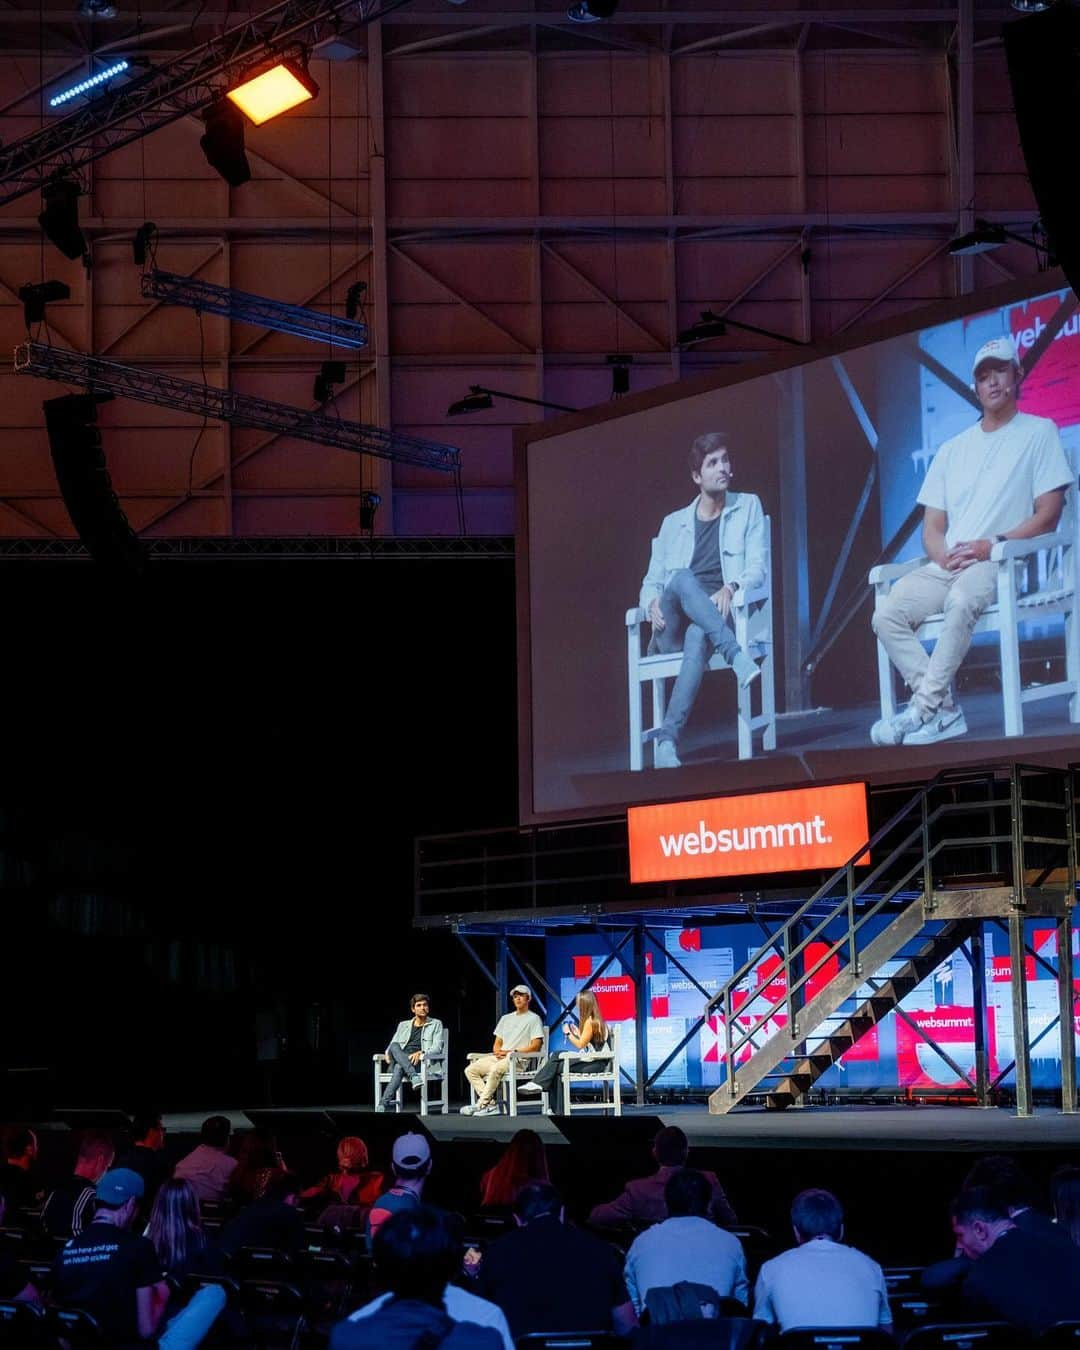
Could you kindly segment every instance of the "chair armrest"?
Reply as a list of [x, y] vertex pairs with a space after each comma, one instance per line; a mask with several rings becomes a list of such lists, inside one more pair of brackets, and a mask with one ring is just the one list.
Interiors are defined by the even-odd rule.
[[466, 1060], [470, 1062], [485, 1057], [485, 1054], [491, 1052], [468, 1052], [466, 1055]]
[[1073, 542], [1073, 537], [1068, 534], [1055, 532], [1023, 539], [1007, 540], [997, 542], [993, 544], [990, 555], [990, 561], [996, 562], [1029, 555], [1036, 552], [1067, 545]]
[[639, 607], [634, 607], [626, 611], [625, 622], [626, 628], [634, 628], [644, 621], [646, 617], [645, 611]]
[[767, 584], [762, 585], [748, 589], [739, 588], [732, 599], [732, 607], [737, 608], [745, 607], [751, 604], [769, 599], [770, 595], [770, 590]]
[[884, 564], [873, 567], [868, 576], [868, 584], [875, 585], [889, 581], [894, 581], [911, 572], [929, 563], [930, 559], [926, 555], [898, 564]]
[[613, 1058], [613, 1052], [609, 1050], [595, 1052], [584, 1056], [580, 1050], [558, 1052], [557, 1056], [558, 1060], [582, 1059], [590, 1063], [601, 1062], [610, 1062]]
[[372, 1057], [374, 1062], [380, 1062], [385, 1063], [389, 1061], [386, 1052], [375, 1052]]

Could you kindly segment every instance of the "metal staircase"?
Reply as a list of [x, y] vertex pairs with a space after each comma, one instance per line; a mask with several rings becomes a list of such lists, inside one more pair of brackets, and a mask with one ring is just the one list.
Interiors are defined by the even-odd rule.
[[[725, 1077], [709, 1099], [710, 1112], [721, 1115], [752, 1098], [777, 1109], [797, 1102], [829, 1068], [965, 942], [972, 940], [981, 967], [983, 921], [1009, 919], [1018, 1112], [1030, 1114], [1024, 919], [1044, 915], [1058, 925], [1058, 951], [1071, 952], [1071, 913], [1076, 894], [1076, 822], [1071, 775], [1062, 771], [1014, 765], [970, 771], [948, 770], [914, 793], [859, 852], [808, 898], [728, 980], [709, 1003], [705, 1014], [721, 1018]], [[1072, 1037], [1062, 1037], [1063, 1109], [1075, 1107], [1075, 1069]], [[1070, 962], [1059, 963], [1059, 1007], [1062, 1025], [1072, 1025], [1074, 1001]], [[985, 1020], [981, 968], [975, 985], [976, 1018]], [[940, 1045], [931, 1044], [961, 1078], [971, 1078]], [[983, 1063], [978, 1097], [987, 1096]]]

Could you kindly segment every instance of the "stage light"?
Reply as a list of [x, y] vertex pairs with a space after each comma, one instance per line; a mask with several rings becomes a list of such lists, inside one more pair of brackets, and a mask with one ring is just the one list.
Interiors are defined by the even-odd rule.
[[319, 87], [306, 71], [293, 62], [282, 61], [227, 91], [226, 96], [256, 127], [319, 95]]
[[55, 280], [49, 280], [41, 283], [24, 285], [19, 290], [18, 297], [24, 304], [24, 317], [28, 330], [33, 325], [44, 321], [46, 305], [51, 302], [70, 298], [70, 287], [65, 283]]
[[99, 88], [109, 80], [129, 68], [129, 63], [125, 60], [119, 60], [96, 74], [88, 77], [70, 88], [49, 99], [49, 107], [58, 107], [74, 98]]
[[118, 15], [118, 8], [108, 0], [80, 0], [77, 11], [80, 16], [91, 20], [100, 19], [115, 19]]
[[612, 369], [612, 398], [617, 398], [628, 394], [630, 390], [630, 372], [629, 368], [633, 361], [632, 355], [622, 354], [608, 354], [605, 361]]
[[220, 100], [207, 108], [203, 115], [206, 131], [199, 141], [208, 163], [231, 187], [237, 187], [250, 180], [251, 170], [246, 156], [244, 120], [240, 111], [224, 100]]
[[727, 326], [724, 320], [710, 310], [702, 311], [698, 321], [689, 328], [681, 331], [677, 337], [677, 345], [681, 346], [693, 344], [725, 336], [727, 332]]
[[967, 256], [991, 251], [1000, 247], [1006, 242], [1006, 232], [1003, 226], [991, 224], [983, 221], [976, 221], [974, 229], [953, 239], [948, 246], [948, 253], [953, 256]]
[[493, 408], [493, 401], [491, 395], [482, 391], [479, 386], [471, 386], [469, 394], [462, 399], [451, 404], [447, 410], [447, 416], [453, 416], [467, 414]]
[[64, 255], [71, 259], [83, 258], [87, 253], [87, 243], [78, 221], [78, 199], [82, 191], [81, 186], [73, 179], [58, 177], [49, 181], [42, 189], [44, 208], [38, 217], [38, 222], [46, 236]]
[[381, 496], [377, 493], [370, 491], [366, 491], [361, 494], [360, 511], [360, 524], [362, 529], [370, 533], [374, 527], [376, 513], [381, 503]]
[[324, 404], [334, 397], [333, 386], [344, 382], [346, 375], [345, 362], [330, 360], [322, 363], [320, 372], [315, 378], [313, 388], [313, 397], [317, 403]]
[[567, 17], [572, 21], [578, 23], [591, 23], [610, 19], [618, 8], [618, 0], [579, 0], [567, 9]]
[[363, 298], [368, 289], [367, 282], [357, 281], [350, 286], [346, 295], [345, 308], [346, 318], [352, 321], [356, 318], [363, 303]]
[[1012, 7], [1017, 11], [1023, 14], [1029, 14], [1043, 12], [1053, 7], [1059, 0], [1011, 0]]
[[157, 228], [154, 223], [148, 221], [143, 224], [136, 233], [133, 239], [133, 260], [136, 265], [141, 266], [145, 265], [148, 255], [153, 250], [153, 241], [157, 234]]

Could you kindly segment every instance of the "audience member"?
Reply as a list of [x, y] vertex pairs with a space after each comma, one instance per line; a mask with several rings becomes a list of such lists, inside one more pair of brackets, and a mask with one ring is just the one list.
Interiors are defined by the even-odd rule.
[[115, 1165], [138, 1173], [143, 1179], [145, 1188], [143, 1202], [145, 1212], [149, 1213], [159, 1188], [168, 1177], [171, 1169], [164, 1156], [166, 1129], [159, 1111], [142, 1111], [134, 1117], [132, 1124], [132, 1146], [117, 1156]]
[[432, 1166], [430, 1147], [426, 1136], [415, 1133], [407, 1133], [395, 1139], [392, 1152], [393, 1185], [376, 1199], [367, 1217], [367, 1233], [369, 1244], [373, 1241], [382, 1225], [395, 1213], [416, 1208], [421, 1204], [423, 1190]]
[[7, 1131], [4, 1142], [5, 1161], [0, 1170], [0, 1187], [8, 1198], [9, 1207], [13, 1210], [36, 1209], [43, 1199], [44, 1191], [37, 1169], [38, 1143], [36, 1135], [33, 1130], [21, 1127], [13, 1127]]
[[204, 1288], [161, 1331], [170, 1292], [151, 1241], [128, 1231], [136, 1217], [144, 1190], [142, 1177], [127, 1169], [114, 1169], [103, 1174], [97, 1185], [94, 1220], [60, 1250], [54, 1263], [52, 1296], [58, 1304], [80, 1308], [95, 1317], [107, 1344], [122, 1350], [139, 1346], [155, 1336], [160, 1350], [182, 1350], [199, 1345], [226, 1302], [222, 1289]]
[[[675, 1172], [686, 1166], [689, 1148], [685, 1133], [675, 1125], [659, 1130], [651, 1150], [658, 1165], [657, 1171], [650, 1176], [629, 1181], [621, 1194], [614, 1201], [596, 1206], [588, 1217], [591, 1226], [603, 1228], [623, 1227], [627, 1225], [644, 1226], [661, 1221], [667, 1217], [665, 1194], [667, 1183]], [[737, 1218], [715, 1174], [709, 1171], [701, 1171], [712, 1188], [710, 1215], [716, 1223], [727, 1228], [737, 1223]]]
[[47, 1198], [41, 1216], [42, 1229], [51, 1237], [68, 1238], [78, 1234], [93, 1221], [95, 1192], [99, 1179], [113, 1166], [114, 1146], [111, 1138], [103, 1133], [88, 1131], [82, 1134], [73, 1175], [60, 1182]]
[[320, 1201], [321, 1205], [311, 1207], [313, 1213], [327, 1205], [340, 1206], [370, 1206], [381, 1193], [384, 1179], [382, 1172], [369, 1170], [369, 1156], [367, 1146], [360, 1137], [348, 1136], [341, 1139], [337, 1146], [337, 1171], [327, 1174], [315, 1185], [302, 1192], [302, 1199]]
[[546, 1154], [542, 1140], [535, 1130], [523, 1127], [516, 1132], [497, 1163], [480, 1177], [481, 1208], [511, 1208], [521, 1187], [531, 1182], [547, 1182], [549, 1178]]
[[970, 1315], [1004, 1321], [1036, 1337], [1055, 1322], [1080, 1320], [1080, 1249], [1059, 1238], [1022, 1230], [1010, 1215], [1008, 1205], [993, 1188], [981, 1186], [963, 1190], [951, 1206], [952, 1225], [959, 1249], [971, 1264], [959, 1292], [965, 1311]]
[[241, 1139], [237, 1153], [237, 1164], [229, 1180], [229, 1192], [238, 1203], [245, 1204], [262, 1198], [272, 1177], [287, 1170], [273, 1134], [264, 1128], [256, 1127], [245, 1134]]
[[626, 1286], [638, 1316], [644, 1310], [650, 1289], [668, 1288], [685, 1280], [709, 1287], [722, 1297], [733, 1297], [747, 1304], [749, 1292], [745, 1255], [738, 1239], [706, 1218], [713, 1197], [709, 1178], [693, 1168], [681, 1167], [673, 1171], [665, 1186], [665, 1208], [669, 1217], [640, 1234], [631, 1245], [625, 1263]]
[[603, 1240], [564, 1224], [565, 1214], [559, 1194], [548, 1181], [527, 1183], [519, 1190], [513, 1206], [517, 1228], [494, 1241], [482, 1256], [477, 1291], [504, 1310], [514, 1339], [529, 1333], [613, 1329], [622, 1334], [635, 1323], [622, 1276], [621, 1261], [615, 1249]]
[[[152, 1244], [161, 1267], [166, 1275], [182, 1282], [188, 1275], [219, 1275], [225, 1273], [225, 1257], [220, 1248], [209, 1240], [202, 1227], [199, 1203], [193, 1187], [188, 1181], [171, 1179], [164, 1182], [158, 1191], [145, 1235]], [[181, 1291], [171, 1290], [164, 1317], [169, 1323], [189, 1302]]]
[[793, 1327], [878, 1327], [891, 1334], [891, 1314], [883, 1272], [878, 1264], [854, 1248], [842, 1244], [843, 1212], [839, 1201], [828, 1191], [813, 1188], [797, 1195], [791, 1207], [791, 1219], [797, 1246], [764, 1263], [756, 1282], [753, 1316], [757, 1320], [778, 1326], [781, 1332]]
[[268, 1247], [294, 1254], [306, 1247], [306, 1235], [303, 1215], [298, 1207], [301, 1186], [297, 1177], [289, 1172], [278, 1172], [269, 1181], [262, 1197], [242, 1210], [223, 1227], [220, 1237], [220, 1247], [230, 1257], [244, 1247]]
[[[39, 1292], [27, 1275], [27, 1271], [14, 1256], [9, 1254], [5, 1246], [0, 1245], [0, 1299], [22, 1302], [27, 1302], [39, 1305], [41, 1301]], [[7, 1199], [4, 1191], [0, 1188], [0, 1228], [4, 1228], [7, 1209]]]
[[1080, 1246], [1080, 1168], [1073, 1166], [1064, 1166], [1054, 1173], [1051, 1183], [1055, 1224], [1060, 1232], [1067, 1234], [1075, 1245]]
[[388, 1291], [356, 1311], [333, 1328], [329, 1350], [415, 1350], [419, 1347], [438, 1347], [442, 1350], [515, 1350], [506, 1319], [500, 1308], [450, 1282], [461, 1265], [460, 1239], [445, 1215], [429, 1207], [420, 1206], [391, 1215], [380, 1227], [372, 1245], [376, 1278]]
[[174, 1177], [191, 1182], [201, 1203], [222, 1201], [227, 1197], [230, 1178], [238, 1163], [227, 1152], [232, 1127], [227, 1117], [217, 1115], [205, 1120], [201, 1128], [199, 1145], [178, 1162], [174, 1170]]

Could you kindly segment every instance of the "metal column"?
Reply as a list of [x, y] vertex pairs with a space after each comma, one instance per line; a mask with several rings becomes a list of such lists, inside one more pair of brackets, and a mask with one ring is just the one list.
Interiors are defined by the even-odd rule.
[[634, 929], [633, 944], [633, 976], [635, 984], [635, 1006], [636, 1026], [635, 1049], [635, 1099], [638, 1106], [645, 1106], [648, 1055], [647, 1050], [647, 1030], [649, 1007], [647, 979], [646, 940], [644, 930], [639, 927]]
[[808, 567], [808, 524], [806, 490], [806, 440], [804, 374], [800, 366], [778, 377], [781, 394], [781, 443], [787, 450], [780, 457], [780, 493], [785, 546], [782, 552], [784, 609], [785, 707], [790, 712], [805, 709], [808, 696], [808, 679], [804, 668], [810, 645], [810, 605]]
[[975, 1054], [975, 1083], [978, 1105], [984, 1108], [990, 1106], [990, 1086], [988, 1052], [986, 983], [985, 978], [985, 936], [981, 923], [970, 944], [970, 962], [972, 969], [973, 1007]]
[[1057, 978], [1059, 1001], [1060, 1052], [1062, 1097], [1062, 1113], [1075, 1113], [1077, 1108], [1076, 1090], [1075, 1023], [1075, 996], [1073, 982], [1071, 908], [1057, 920]]
[[495, 996], [497, 1004], [495, 1018], [496, 1023], [507, 1012], [509, 1000], [507, 971], [508, 967], [508, 941], [503, 935], [496, 939], [495, 950]]
[[1033, 1105], [1030, 1066], [1028, 1005], [1025, 974], [1025, 916], [1023, 908], [1017, 906], [1009, 916], [1010, 976], [1012, 1004], [1016, 1094], [1016, 1115], [1027, 1118], [1032, 1115]]

